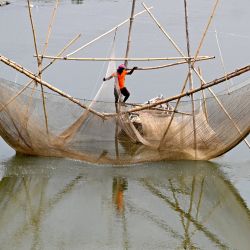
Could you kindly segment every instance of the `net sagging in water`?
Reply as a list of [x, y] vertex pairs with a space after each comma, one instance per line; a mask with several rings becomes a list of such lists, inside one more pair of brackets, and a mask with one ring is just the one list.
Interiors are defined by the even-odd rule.
[[[250, 128], [250, 83], [228, 94], [220, 94], [218, 98], [225, 111], [214, 97], [210, 96], [203, 100], [195, 100], [195, 130], [193, 125], [192, 106], [191, 101], [181, 101], [178, 107], [179, 113], [175, 113], [169, 129], [168, 127], [172, 112], [164, 106], [153, 108], [132, 113], [121, 113], [131, 108], [129, 105], [125, 106], [120, 104], [116, 107], [114, 101], [114, 80], [104, 82], [93, 101], [84, 103], [96, 111], [103, 113], [114, 113], [118, 112], [118, 116], [105, 116], [104, 119], [81, 107], [67, 99], [53, 93], [45, 93], [45, 99], [48, 130], [44, 113], [42, 93], [39, 86], [32, 85], [15, 98], [7, 107], [3, 106], [24, 87], [6, 80], [0, 79], [1, 90], [0, 95], [0, 134], [7, 143], [18, 152], [26, 154], [46, 156], [66, 157], [84, 160], [89, 162], [121, 164], [168, 159], [176, 159], [207, 160], [223, 154], [235, 146], [249, 134]], [[110, 71], [115, 70], [115, 65], [110, 65]]]

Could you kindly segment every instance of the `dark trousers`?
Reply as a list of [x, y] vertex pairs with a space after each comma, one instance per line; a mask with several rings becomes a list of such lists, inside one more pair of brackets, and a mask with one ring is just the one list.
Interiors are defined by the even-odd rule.
[[121, 92], [124, 97], [123, 103], [124, 101], [124, 104], [129, 97], [130, 95], [130, 93], [125, 86], [124, 88], [120, 89]]
[[[121, 89], [120, 88], [121, 93], [124, 97], [124, 98], [123, 102], [127, 102], [126, 101], [129, 97], [130, 96], [130, 92], [128, 91], [126, 87], [125, 87]], [[115, 103], [118, 103], [119, 98], [119, 94], [116, 89], [115, 87], [114, 89]]]

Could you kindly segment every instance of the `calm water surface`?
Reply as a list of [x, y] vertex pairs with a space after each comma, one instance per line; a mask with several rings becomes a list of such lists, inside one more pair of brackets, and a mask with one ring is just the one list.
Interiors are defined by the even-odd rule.
[[[90, 165], [79, 161], [60, 159], [18, 156], [0, 139], [0, 241], [1, 249], [225, 249], [249, 249], [250, 219], [249, 215], [250, 201], [250, 159], [249, 150], [243, 143], [223, 157], [212, 162], [161, 162], [119, 167]], [[55, 54], [78, 33], [82, 33], [82, 39], [72, 47], [72, 51], [127, 18], [131, 1], [123, 0], [61, 1], [50, 43], [48, 54]], [[214, 24], [218, 30], [228, 71], [249, 63], [249, 16], [250, 4], [248, 0], [242, 0], [240, 6], [236, 0], [222, 1]], [[0, 47], [1, 53], [35, 71], [35, 60], [26, 5], [26, 1], [16, 0], [11, 5], [0, 8], [0, 30], [1, 34]], [[99, 63], [92, 65], [73, 63], [66, 66], [64, 62], [59, 62], [45, 74], [45, 78], [72, 95], [84, 98], [90, 98], [98, 87], [105, 70], [105, 64]], [[177, 86], [169, 85], [166, 92], [165, 74], [151, 72], [144, 75], [138, 73], [128, 83], [129, 88], [133, 90], [131, 100], [144, 101], [160, 93], [169, 94], [176, 94]], [[135, 38], [139, 43], [138, 47], [132, 45], [138, 56], [162, 56], [162, 47], [154, 46], [156, 42], [164, 46], [168, 56], [176, 56], [165, 42], [165, 38], [156, 32], [153, 37], [149, 31], [154, 29], [149, 19], [145, 16], [138, 18], [139, 27], [135, 26]], [[171, 8], [162, 1], [150, 1], [163, 24], [167, 25], [181, 47], [185, 48], [182, 17], [179, 10], [183, 8], [181, 1], [171, 1]], [[192, 24], [191, 33], [194, 38], [194, 49], [214, 1], [203, 1], [193, 0], [190, 18]], [[43, 45], [50, 15], [55, 1], [33, 1], [33, 10], [38, 36], [39, 49]], [[76, 56], [108, 56], [112, 35]], [[202, 53], [218, 56], [213, 30], [209, 31], [207, 39], [210, 46], [205, 46]], [[0, 64], [0, 70], [5, 78], [22, 83], [27, 80]], [[122, 56], [125, 49], [123, 44], [127, 31], [125, 27], [117, 39], [117, 56]], [[213, 75], [204, 73], [208, 80], [224, 71], [216, 64], [209, 63], [207, 67]], [[169, 79], [183, 78], [178, 69], [173, 73], [169, 72]], [[142, 95], [140, 84], [132, 84], [134, 82], [145, 83]], [[138, 12], [142, 8], [138, 4]], [[152, 81], [155, 85], [152, 89]]]

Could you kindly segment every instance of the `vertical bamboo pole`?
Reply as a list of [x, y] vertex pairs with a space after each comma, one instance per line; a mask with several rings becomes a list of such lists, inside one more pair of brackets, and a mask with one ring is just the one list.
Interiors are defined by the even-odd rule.
[[[196, 128], [195, 111], [194, 97], [193, 94], [191, 94], [192, 108], [193, 127], [194, 133], [194, 144], [195, 160], [197, 157], [197, 141]], [[188, 19], [188, 15], [187, 4], [186, 0], [184, 0], [185, 18], [185, 25], [186, 35], [187, 49], [188, 57], [190, 57], [190, 43], [189, 34]], [[188, 59], [188, 71], [190, 90], [194, 89], [193, 88], [193, 80], [191, 68], [191, 61], [192, 60]]]
[[[194, 65], [199, 54], [202, 46], [209, 27], [215, 14], [215, 12], [219, 2], [219, 0], [216, 0], [209, 19], [204, 32], [201, 39], [197, 50], [195, 55], [194, 60], [191, 64], [191, 67], [197, 75], [202, 81], [204, 81], [200, 75], [194, 67]], [[184, 55], [183, 53], [170, 37], [167, 33], [162, 27], [152, 14], [148, 9], [144, 3], [143, 4], [144, 7], [156, 23], [158, 26], [168, 38], [170, 41], [181, 55], [183, 56]], [[159, 144], [159, 149], [163, 146], [165, 139], [173, 120], [175, 112], [173, 112], [170, 119], [169, 123], [165, 132]], [[189, 79], [188, 76], [187, 76], [184, 82], [181, 93], [182, 95], [184, 91], [188, 80]], [[174, 111], [176, 111], [180, 101], [180, 99], [179, 97], [175, 106]]]
[[[132, 28], [134, 17], [135, 4], [136, 0], [133, 0], [132, 5], [130, 20], [129, 30], [128, 35], [127, 46], [126, 51], [125, 58], [128, 58], [129, 52], [130, 51], [131, 39]], [[124, 63], [127, 68], [128, 62], [126, 59]]]
[[[39, 73], [38, 72], [38, 77], [41, 78], [41, 61], [40, 57], [37, 56], [39, 55], [38, 52], [36, 39], [36, 35], [33, 21], [31, 9], [30, 0], [27, 0], [28, 6], [29, 14], [32, 30], [33, 35], [33, 39], [35, 50], [35, 51], [37, 58], [38, 69]], [[48, 119], [46, 109], [45, 101], [45, 97], [43, 87], [40, 83], [42, 93], [43, 107], [44, 111], [45, 123], [47, 134], [49, 134], [48, 127]]]

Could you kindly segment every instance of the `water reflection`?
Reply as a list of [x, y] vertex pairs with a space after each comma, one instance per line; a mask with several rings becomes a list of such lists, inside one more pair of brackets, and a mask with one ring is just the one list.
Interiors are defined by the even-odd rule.
[[165, 162], [127, 167], [98, 166], [88, 165], [76, 161], [27, 157], [17, 156], [2, 164], [1, 170], [2, 178], [0, 185], [0, 240], [2, 249], [125, 249], [191, 249], [195, 248], [208, 249], [220, 248], [241, 249], [247, 249], [250, 242], [249, 235], [250, 228], [249, 211], [247, 207], [237, 191], [215, 164], [207, 162]]

